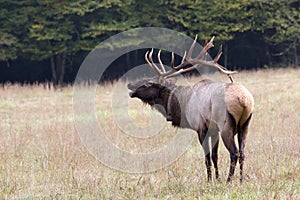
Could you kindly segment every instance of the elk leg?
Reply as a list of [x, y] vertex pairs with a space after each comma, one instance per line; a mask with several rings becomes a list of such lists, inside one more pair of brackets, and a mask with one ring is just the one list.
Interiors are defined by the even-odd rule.
[[246, 136], [247, 136], [249, 124], [252, 115], [250, 115], [250, 116], [245, 123], [241, 129], [239, 130], [238, 135], [239, 151], [239, 156], [240, 172], [240, 182], [242, 183], [244, 178], [243, 173], [243, 168], [245, 156], [244, 152]]
[[234, 139], [234, 132], [228, 122], [226, 122], [224, 126], [224, 128], [221, 133], [222, 139], [224, 143], [225, 147], [226, 147], [230, 154], [230, 166], [229, 173], [228, 177], [227, 182], [230, 182], [235, 170], [236, 165], [238, 157], [238, 152]]
[[210, 181], [211, 179], [211, 165], [212, 167], [211, 161], [209, 145], [209, 137], [206, 137], [207, 134], [205, 133], [207, 132], [206, 129], [198, 132], [198, 137], [201, 145], [204, 151], [205, 155], [205, 162], [207, 170], [207, 180]]
[[245, 144], [243, 136], [242, 135], [244, 134], [239, 133], [238, 135], [239, 151], [239, 156], [240, 172], [240, 181], [242, 184], [243, 180], [243, 167], [245, 155], [244, 154], [244, 148]]
[[217, 179], [219, 179], [218, 163], [218, 152], [219, 140], [219, 136], [218, 134], [211, 136], [212, 152], [212, 160], [214, 165], [215, 171], [216, 180]]
[[227, 182], [230, 182], [235, 170], [236, 165], [238, 157], [238, 153], [236, 145], [234, 141], [234, 138], [232, 137], [229, 138], [225, 136], [225, 137], [222, 136], [223, 141], [226, 147], [230, 154], [230, 166], [229, 173], [228, 177]]

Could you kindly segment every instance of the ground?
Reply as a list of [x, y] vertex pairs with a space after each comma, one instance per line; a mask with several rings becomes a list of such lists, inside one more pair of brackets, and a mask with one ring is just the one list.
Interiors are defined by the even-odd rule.
[[[242, 72], [234, 76], [234, 80], [243, 84], [252, 92], [255, 100], [255, 110], [245, 149], [246, 157], [244, 170], [246, 175], [244, 184], [240, 185], [238, 177], [239, 173], [238, 168], [231, 184], [225, 182], [229, 165], [229, 156], [222, 142], [220, 146], [219, 162], [221, 177], [221, 181], [206, 182], [206, 172], [202, 150], [196, 138], [184, 154], [172, 164], [154, 172], [143, 174], [135, 174], [118, 171], [105, 166], [89, 153], [88, 149], [82, 143], [74, 125], [72, 104], [73, 92], [72, 86], [57, 90], [47, 89], [42, 85], [25, 86], [5, 84], [0, 90], [0, 199], [125, 199], [300, 199], [300, 125], [299, 121], [300, 105], [300, 70], [287, 68], [283, 69]], [[111, 98], [123, 99], [128, 105], [128, 115], [138, 124], [145, 125], [152, 116], [146, 113], [153, 111], [137, 100], [129, 99], [127, 95], [114, 93], [116, 83], [97, 87], [95, 98], [95, 112], [98, 120], [110, 140], [117, 143], [118, 147], [137, 152], [141, 151], [146, 152], [157, 147], [157, 141], [161, 144], [167, 141], [177, 130], [170, 125], [166, 124], [163, 129], [163, 135], [159, 135], [146, 139], [137, 139], [127, 135], [123, 135], [114, 121], [116, 114], [120, 120], [125, 113], [118, 113], [118, 106], [125, 106], [117, 104], [115, 114], [111, 113]], [[200, 77], [192, 77], [189, 82], [197, 82]]]

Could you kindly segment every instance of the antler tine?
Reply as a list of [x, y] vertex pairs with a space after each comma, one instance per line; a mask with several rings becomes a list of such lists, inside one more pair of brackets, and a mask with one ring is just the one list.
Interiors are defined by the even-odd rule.
[[222, 54], [222, 45], [221, 43], [218, 54], [215, 56], [214, 61], [216, 64], [220, 58]]
[[194, 48], [197, 42], [197, 39], [198, 35], [196, 34], [195, 38], [189, 50], [187, 55], [187, 59], [190, 59], [192, 55]]
[[146, 61], [152, 70], [156, 72], [156, 71], [152, 65], [148, 58], [148, 55], [149, 51], [146, 52], [144, 57]]
[[186, 52], [185, 50], [181, 63], [183, 64], [186, 58]]
[[[145, 59], [148, 64], [152, 70], [158, 74], [160, 78], [164, 78], [169, 75], [173, 73], [174, 73], [175, 69], [172, 68], [171, 70], [167, 71], [166, 72], [163, 64], [160, 58], [160, 52], [159, 50], [158, 60], [161, 66], [163, 71], [160, 70], [158, 66], [154, 63], [152, 57], [153, 53], [153, 49], [152, 49], [149, 54], [149, 51], [147, 51], [145, 55]], [[174, 63], [174, 58], [173, 61]]]
[[152, 64], [152, 65], [160, 76], [164, 73], [159, 69], [159, 68], [153, 61], [152, 57], [153, 53], [153, 47], [149, 55], [149, 58]]
[[166, 71], [160, 57], [161, 53], [161, 48], [158, 53], [158, 60], [159, 62], [163, 73], [167, 72]]
[[154, 72], [159, 73], [157, 74], [161, 75], [161, 72], [155, 64], [154, 64], [152, 59], [153, 49], [152, 49], [149, 55], [149, 58], [148, 55], [149, 51], [147, 51], [145, 55], [145, 59], [148, 64]]
[[195, 59], [202, 59], [210, 48], [213, 47], [214, 47], [213, 42], [213, 41], [215, 37], [214, 35], [209, 42], [204, 45], [206, 46], [204, 46], [199, 54]]
[[187, 60], [186, 59], [186, 55], [187, 55], [186, 51], [185, 51], [181, 61], [181, 64], [175, 67], [172, 68], [177, 69], [179, 69], [184, 67], [188, 64], [189, 64]]
[[214, 41], [215, 36], [212, 36], [212, 37], [209, 43], [213, 44], [213, 39]]
[[171, 68], [174, 68], [174, 52], [172, 52], [171, 55]]
[[215, 36], [212, 36], [211, 40], [205, 45], [205, 49], [206, 51], [210, 49], [212, 47], [214, 47], [213, 41], [214, 41]]
[[148, 57], [151, 63], [154, 64], [153, 61], [152, 57], [153, 53], [153, 48], [152, 48], [149, 54], [149, 57]]

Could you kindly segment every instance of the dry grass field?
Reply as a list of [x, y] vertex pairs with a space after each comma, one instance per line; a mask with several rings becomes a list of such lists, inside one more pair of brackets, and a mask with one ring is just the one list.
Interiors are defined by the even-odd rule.
[[[0, 88], [0, 199], [300, 199], [300, 69], [289, 69], [266, 70], [247, 72], [242, 72], [234, 76], [235, 81], [242, 83], [253, 93], [255, 100], [255, 110], [245, 149], [246, 157], [244, 170], [246, 175], [244, 184], [239, 184], [239, 169], [237, 168], [232, 184], [225, 183], [229, 165], [229, 155], [221, 141], [220, 146], [219, 164], [221, 176], [221, 181], [206, 182], [206, 171], [201, 148], [196, 138], [184, 155], [171, 165], [151, 173], [143, 174], [134, 174], [118, 171], [105, 166], [90, 154], [88, 150], [81, 142], [74, 125], [72, 104], [73, 90], [71, 86], [59, 90], [46, 89], [40, 85], [24, 86], [7, 84]], [[127, 135], [123, 135], [114, 121], [114, 115], [110, 112], [111, 100], [114, 96], [114, 84], [108, 84], [104, 86], [98, 86], [95, 95], [95, 111], [99, 124], [103, 126], [108, 138], [117, 143], [120, 148], [130, 149], [134, 151], [146, 151], [156, 148], [157, 140], [163, 143], [177, 130], [167, 123], [163, 129], [164, 135], [140, 141]], [[147, 123], [151, 109], [143, 105], [140, 101], [121, 96], [125, 101], [129, 102], [128, 113], [138, 123], [142, 124]], [[195, 82], [200, 79], [194, 77], [188, 81]], [[115, 113], [121, 117], [123, 113]]]

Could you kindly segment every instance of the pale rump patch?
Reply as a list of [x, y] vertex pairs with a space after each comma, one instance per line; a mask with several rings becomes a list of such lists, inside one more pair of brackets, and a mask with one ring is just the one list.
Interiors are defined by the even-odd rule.
[[227, 108], [228, 112], [234, 117], [237, 124], [238, 125], [242, 126], [246, 121], [253, 111], [254, 107], [254, 101], [253, 97], [249, 91], [243, 86], [241, 84], [235, 83], [230, 83], [232, 84], [228, 84], [225, 90], [225, 101]]

